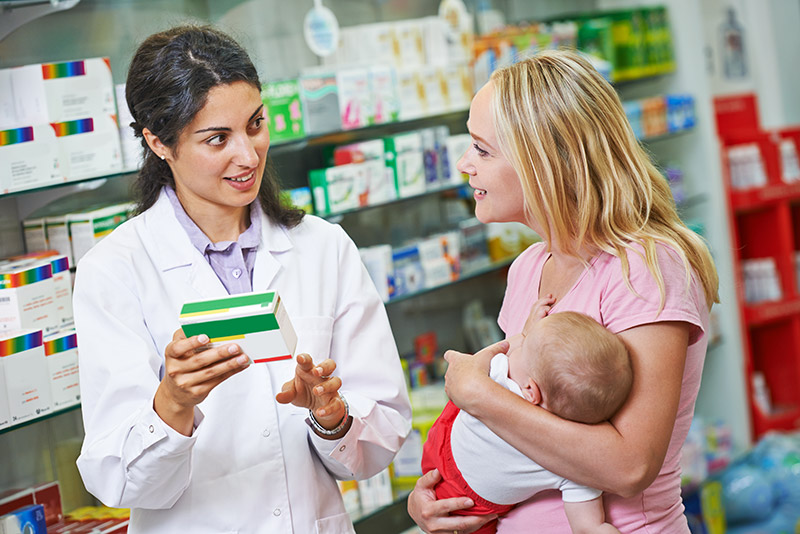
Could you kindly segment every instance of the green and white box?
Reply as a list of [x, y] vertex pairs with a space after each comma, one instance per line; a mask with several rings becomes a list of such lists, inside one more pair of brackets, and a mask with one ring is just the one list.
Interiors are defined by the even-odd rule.
[[211, 346], [233, 343], [238, 344], [244, 353], [255, 363], [261, 363], [289, 359], [293, 357], [297, 342], [297, 337], [281, 299], [276, 291], [240, 294], [224, 298], [188, 302], [183, 305], [179, 318], [184, 334], [188, 337], [204, 334], [209, 337]]
[[426, 187], [422, 146], [422, 137], [418, 130], [390, 136], [385, 138], [385, 151], [386, 165], [393, 170], [396, 183], [396, 190], [400, 198], [421, 194], [426, 191]]
[[267, 110], [268, 116], [270, 137], [273, 142], [286, 141], [305, 137], [299, 87], [297, 79], [268, 82], [262, 86], [262, 100]]
[[133, 207], [128, 203], [123, 203], [84, 212], [69, 214], [67, 218], [69, 227], [68, 231], [74, 260], [72, 264], [77, 265], [81, 258], [97, 243], [112, 232], [116, 227], [126, 221]]

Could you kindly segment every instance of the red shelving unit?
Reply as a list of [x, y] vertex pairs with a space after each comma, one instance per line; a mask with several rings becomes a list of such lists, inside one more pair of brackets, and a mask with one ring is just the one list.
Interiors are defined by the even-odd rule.
[[[715, 104], [726, 195], [728, 202], [738, 301], [741, 311], [741, 331], [745, 360], [745, 372], [755, 440], [769, 430], [790, 430], [800, 428], [800, 293], [795, 266], [795, 251], [800, 251], [800, 180], [787, 183], [781, 159], [780, 141], [788, 139], [794, 143], [796, 151], [800, 154], [800, 127], [769, 131], [762, 130], [758, 118], [755, 96], [748, 94], [716, 99]], [[772, 259], [779, 279], [780, 298], [748, 303], [743, 270], [744, 262], [766, 258]], [[746, 189], [734, 188], [728, 153], [729, 149], [745, 145], [757, 146], [767, 183]], [[757, 401], [753, 377], [757, 373], [763, 375], [769, 394], [770, 410], [766, 413]]]

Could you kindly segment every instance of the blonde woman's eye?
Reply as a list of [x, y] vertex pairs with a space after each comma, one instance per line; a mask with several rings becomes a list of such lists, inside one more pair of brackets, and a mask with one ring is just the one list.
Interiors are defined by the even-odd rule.
[[489, 155], [489, 153], [481, 148], [475, 143], [473, 143], [473, 146], [476, 151], [480, 157], [485, 157]]

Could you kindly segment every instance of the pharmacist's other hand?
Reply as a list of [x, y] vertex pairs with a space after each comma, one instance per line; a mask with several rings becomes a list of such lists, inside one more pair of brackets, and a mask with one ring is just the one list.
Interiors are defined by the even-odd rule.
[[285, 383], [275, 399], [280, 403], [285, 404], [291, 403], [297, 406], [312, 410], [318, 422], [324, 427], [333, 429], [341, 422], [345, 415], [345, 407], [338, 395], [342, 382], [340, 378], [332, 375], [337, 366], [332, 359], [326, 359], [316, 366], [309, 354], [301, 354], [296, 357], [297, 364], [294, 379]]
[[180, 328], [173, 334], [173, 340], [165, 348], [165, 371], [160, 388], [164, 388], [166, 397], [177, 405], [184, 408], [192, 408], [204, 400], [212, 389], [231, 376], [248, 367], [251, 362], [236, 343], [212, 348], [206, 348], [210, 339], [205, 334], [187, 338]]
[[450, 350], [445, 352], [444, 359], [449, 363], [445, 376], [445, 391], [452, 402], [465, 411], [470, 412], [470, 402], [480, 402], [480, 396], [475, 394], [476, 391], [484, 391], [492, 381], [489, 377], [490, 362], [496, 354], [507, 352], [510, 346], [506, 339], [486, 347], [473, 355]]
[[459, 497], [437, 500], [434, 487], [442, 479], [438, 470], [434, 469], [418, 479], [413, 490], [409, 495], [407, 505], [409, 515], [422, 530], [430, 534], [451, 534], [456, 531], [460, 534], [470, 534], [486, 523], [495, 519], [497, 515], [480, 516], [451, 515], [452, 512], [469, 508], [474, 505], [473, 501], [466, 497]]
[[157, 390], [154, 401], [154, 409], [161, 419], [177, 431], [185, 435], [191, 435], [194, 416], [194, 407], [205, 399], [212, 389], [228, 378], [240, 372], [249, 366], [250, 361], [237, 344], [225, 345], [213, 348], [207, 348], [210, 339], [205, 335], [193, 336], [187, 339], [182, 330], [178, 329], [165, 350], [165, 372]]

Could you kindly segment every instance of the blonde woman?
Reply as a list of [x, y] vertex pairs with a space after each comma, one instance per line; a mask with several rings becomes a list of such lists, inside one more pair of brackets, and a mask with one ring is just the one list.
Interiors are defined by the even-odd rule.
[[[567, 421], [527, 402], [494, 383], [488, 375], [490, 357], [508, 347], [504, 341], [474, 356], [448, 351], [447, 391], [452, 401], [543, 467], [570, 480], [605, 491], [606, 519], [623, 533], [642, 532], [689, 533], [680, 496], [679, 451], [690, 426], [706, 351], [709, 308], [717, 298], [718, 279], [713, 261], [703, 241], [680, 221], [668, 186], [636, 140], [613, 88], [580, 55], [565, 51], [547, 51], [494, 73], [490, 82], [474, 96], [467, 124], [474, 144], [459, 161], [459, 169], [469, 175], [476, 202], [476, 216], [483, 222], [518, 221], [526, 224], [544, 238], [520, 255], [510, 268], [507, 289], [498, 322], [508, 337], [520, 333], [536, 299], [551, 294], [556, 298], [550, 313], [573, 311], [585, 313], [619, 335], [630, 352], [634, 379], [631, 395], [610, 422], [588, 425]], [[409, 514], [427, 533], [468, 534], [493, 518], [449, 514], [473, 506], [467, 498], [437, 499], [432, 489], [441, 476], [434, 470], [422, 477], [409, 497]], [[558, 492], [541, 492], [499, 519], [497, 533], [560, 533], [570, 530]]]

